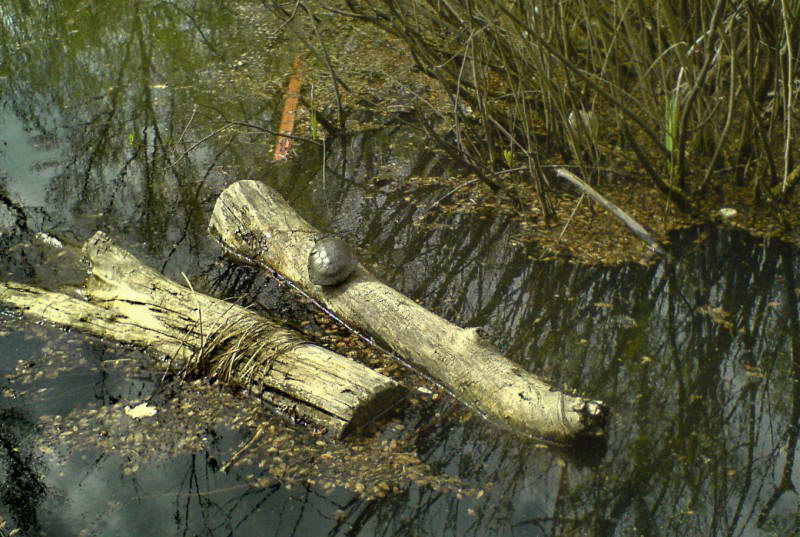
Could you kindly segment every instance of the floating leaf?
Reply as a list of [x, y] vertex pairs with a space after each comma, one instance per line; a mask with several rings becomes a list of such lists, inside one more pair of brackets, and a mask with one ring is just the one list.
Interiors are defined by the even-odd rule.
[[135, 419], [140, 419], [153, 416], [157, 413], [157, 409], [154, 407], [148, 406], [147, 403], [142, 403], [134, 407], [126, 406], [124, 411], [126, 415]]

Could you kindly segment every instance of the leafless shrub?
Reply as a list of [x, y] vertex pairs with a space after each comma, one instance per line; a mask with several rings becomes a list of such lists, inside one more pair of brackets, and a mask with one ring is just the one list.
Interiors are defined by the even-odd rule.
[[[584, 176], [597, 180], [610, 170], [624, 176], [646, 176], [681, 208], [689, 210], [709, 189], [723, 187], [726, 181], [750, 187], [763, 199], [783, 198], [800, 179], [800, 169], [794, 167], [797, 81], [798, 13], [789, 0], [713, 0], [698, 2], [595, 0], [346, 0], [346, 7], [328, 9], [370, 21], [405, 41], [418, 66], [448, 90], [452, 100], [452, 136], [449, 143], [479, 175], [490, 179], [502, 170], [512, 170], [534, 182], [546, 211], [549, 188], [544, 164], [567, 162], [580, 167]], [[590, 125], [576, 117], [594, 118]]]

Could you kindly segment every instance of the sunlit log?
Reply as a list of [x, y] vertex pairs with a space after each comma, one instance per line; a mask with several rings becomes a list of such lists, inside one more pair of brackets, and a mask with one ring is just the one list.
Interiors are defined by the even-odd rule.
[[565, 394], [506, 358], [474, 328], [461, 328], [434, 314], [382, 282], [360, 265], [346, 283], [333, 287], [320, 287], [309, 282], [307, 260], [318, 231], [296, 213], [280, 195], [268, 186], [255, 181], [240, 181], [227, 188], [219, 197], [212, 215], [211, 228], [225, 246], [237, 254], [266, 265], [280, 273], [341, 318], [387, 343], [400, 357], [441, 384], [461, 401], [488, 419], [507, 426], [524, 435], [560, 442], [568, 442], [578, 436], [602, 432], [607, 418], [607, 408], [598, 401]]
[[297, 334], [244, 308], [205, 295], [166, 279], [154, 270], [144, 265], [128, 252], [116, 246], [102, 233], [97, 233], [82, 248], [92, 268], [84, 286], [85, 300], [23, 284], [0, 281], [0, 301], [12, 304], [24, 313], [99, 336], [133, 344], [167, 355], [177, 369], [186, 368], [244, 388], [277, 406], [294, 418], [325, 429], [335, 437], [340, 437], [370, 421], [395, 404], [404, 394], [404, 389], [392, 380], [350, 359], [301, 340]]

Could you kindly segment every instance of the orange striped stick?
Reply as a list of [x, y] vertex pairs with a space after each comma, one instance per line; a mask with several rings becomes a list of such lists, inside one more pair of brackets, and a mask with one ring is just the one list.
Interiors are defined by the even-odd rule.
[[277, 161], [287, 159], [292, 145], [292, 139], [284, 135], [292, 136], [294, 130], [295, 114], [299, 104], [300, 90], [301, 86], [303, 63], [302, 57], [298, 54], [294, 59], [292, 75], [289, 80], [284, 107], [279, 128], [279, 135], [274, 152], [274, 156], [273, 160]]

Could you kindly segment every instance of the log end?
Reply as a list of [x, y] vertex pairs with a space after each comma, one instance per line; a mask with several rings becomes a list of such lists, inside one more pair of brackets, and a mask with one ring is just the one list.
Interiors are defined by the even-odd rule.
[[386, 379], [388, 380], [376, 389], [367, 397], [361, 399], [360, 403], [355, 409], [352, 416], [347, 424], [341, 432], [340, 438], [348, 435], [369, 425], [394, 408], [405, 399], [407, 392], [406, 388], [390, 379]]
[[579, 397], [571, 409], [578, 415], [578, 419], [581, 426], [580, 434], [585, 435], [596, 435], [604, 433], [610, 417], [610, 408], [600, 401], [580, 398]]

